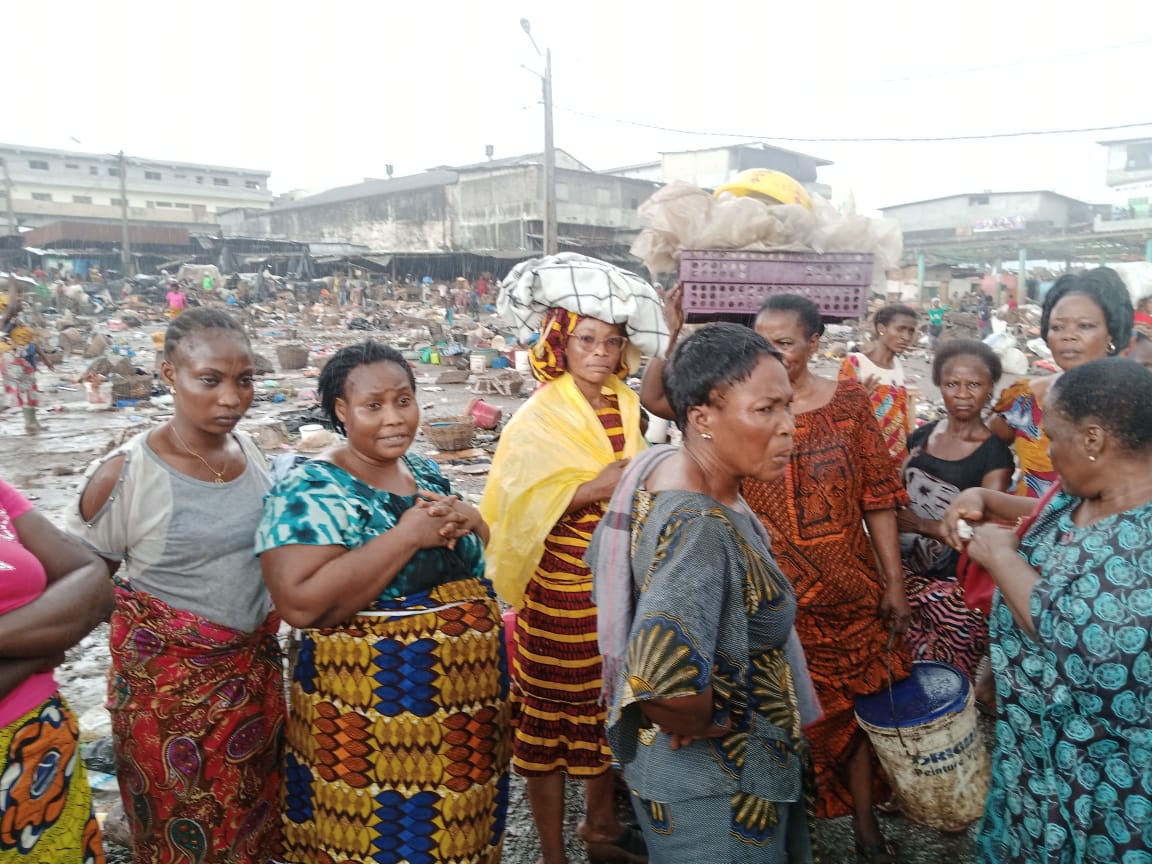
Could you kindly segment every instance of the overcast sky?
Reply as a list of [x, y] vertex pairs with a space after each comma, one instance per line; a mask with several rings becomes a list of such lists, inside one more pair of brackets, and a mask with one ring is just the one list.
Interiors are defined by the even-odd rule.
[[[501, 157], [541, 150], [540, 80], [529, 71], [543, 66], [518, 21], [529, 17], [537, 45], [553, 49], [556, 145], [597, 170], [656, 159], [660, 150], [696, 149], [764, 135], [797, 138], [928, 137], [1149, 122], [1141, 129], [980, 142], [897, 144], [774, 142], [836, 161], [820, 174], [841, 199], [850, 189], [863, 209], [953, 193], [1041, 188], [1104, 202], [1104, 139], [1152, 135], [1152, 4], [1147, 0], [1101, 0], [1073, 5], [1033, 0], [772, 2], [601, 0], [439, 0], [324, 0], [199, 0], [195, 3], [63, 0], [48, 4], [7, 1], [4, 6], [6, 84], [0, 141], [267, 169], [274, 191], [323, 189], [384, 175], [389, 162], [399, 177], [437, 165], [482, 161], [486, 143]], [[709, 133], [684, 135], [616, 121]]]

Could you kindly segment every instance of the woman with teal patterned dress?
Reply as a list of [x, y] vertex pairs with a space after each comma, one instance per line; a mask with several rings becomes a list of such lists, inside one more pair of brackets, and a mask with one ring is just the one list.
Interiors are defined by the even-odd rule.
[[291, 470], [268, 494], [256, 546], [272, 596], [285, 621], [304, 629], [292, 677], [284, 778], [284, 860], [298, 864], [340, 861], [386, 864], [499, 864], [508, 794], [509, 731], [508, 684], [500, 611], [491, 585], [484, 579], [484, 545], [489, 531], [475, 508], [459, 499], [431, 461], [407, 452], [420, 421], [413, 375], [406, 361], [393, 348], [369, 342], [341, 349], [328, 363], [319, 381], [324, 410], [347, 439], [319, 458]]
[[665, 391], [684, 434], [684, 448], [656, 447], [635, 458], [623, 476], [586, 556], [594, 575], [610, 746], [623, 767], [652, 864], [683, 864], [704, 855], [717, 864], [811, 862], [814, 777], [801, 724], [816, 719], [816, 702], [793, 624], [797, 605], [790, 582], [776, 566], [765, 531], [738, 491], [743, 477], [772, 480], [786, 469], [792, 447], [791, 386], [778, 354], [762, 337], [739, 325], [719, 324], [703, 328], [683, 341], [664, 369]]
[[[1052, 387], [1043, 416], [1052, 460], [1062, 486], [1019, 541], [1011, 526], [979, 526], [968, 546], [969, 556], [989, 570], [998, 588], [990, 619], [992, 663], [999, 707], [991, 785], [978, 840], [978, 860], [987, 864], [1076, 864], [1087, 863], [1150, 864], [1152, 854], [1152, 373], [1126, 359], [1097, 360], [1067, 371]], [[979, 488], [962, 491], [946, 515], [950, 543], [960, 546], [957, 520], [1012, 519], [1025, 514], [1028, 500]]]

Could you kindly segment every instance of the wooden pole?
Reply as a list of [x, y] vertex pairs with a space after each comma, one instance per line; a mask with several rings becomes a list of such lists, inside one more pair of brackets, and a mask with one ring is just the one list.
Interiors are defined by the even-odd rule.
[[130, 236], [128, 220], [128, 205], [126, 179], [126, 162], [124, 150], [118, 152], [119, 175], [121, 198], [121, 217], [122, 249], [121, 253], [122, 275], [126, 277], [132, 275], [132, 262], [130, 246]]

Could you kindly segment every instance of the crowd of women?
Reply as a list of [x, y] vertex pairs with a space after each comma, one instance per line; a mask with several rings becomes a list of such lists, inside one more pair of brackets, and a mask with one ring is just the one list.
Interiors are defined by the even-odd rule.
[[[899, 861], [876, 812], [899, 807], [852, 706], [929, 658], [949, 662], [976, 681], [989, 669], [982, 705], [997, 716], [993, 779], [977, 843], [980, 862], [1152, 862], [1152, 372], [1127, 358], [1135, 317], [1125, 287], [1110, 269], [1065, 276], [1047, 294], [1040, 328], [1062, 373], [1011, 385], [992, 406], [1001, 363], [982, 341], [941, 341], [931, 367], [945, 417], [915, 429], [899, 357], [917, 337], [916, 310], [890, 305], [876, 316], [872, 349], [846, 358], [837, 381], [811, 371], [824, 326], [815, 304], [795, 294], [770, 297], [753, 325], [709, 324], [685, 335], [677, 290], [660, 307], [655, 295], [626, 298], [563, 273], [579, 312], [548, 296], [518, 320], [536, 330], [531, 370], [542, 385], [506, 425], [479, 508], [466, 503], [432, 462], [410, 451], [421, 419], [413, 370], [395, 349], [371, 341], [340, 349], [319, 378], [323, 407], [342, 440], [331, 451], [271, 478], [259, 451], [235, 428], [253, 401], [253, 356], [246, 332], [227, 314], [202, 308], [180, 314], [168, 328], [161, 371], [175, 398], [173, 416], [93, 464], [65, 535], [0, 482], [0, 566], [10, 573], [0, 604], [0, 854], [28, 861], [103, 861], [73, 718], [50, 673], [62, 654], [111, 613], [109, 706], [120, 786], [137, 862], [499, 862], [504, 841], [510, 768], [525, 778], [543, 864], [566, 862], [565, 778], [583, 782], [585, 813], [575, 831], [591, 862], [683, 862], [705, 853], [727, 862], [804, 862], [818, 858], [817, 819], [850, 815], [859, 862]], [[640, 406], [680, 427], [682, 447], [645, 445]], [[982, 609], [959, 578], [961, 554], [999, 589]], [[287, 689], [277, 634], [284, 622], [297, 636]], [[621, 769], [637, 822], [620, 816], [614, 766]], [[623, 381], [650, 354], [639, 398]]]

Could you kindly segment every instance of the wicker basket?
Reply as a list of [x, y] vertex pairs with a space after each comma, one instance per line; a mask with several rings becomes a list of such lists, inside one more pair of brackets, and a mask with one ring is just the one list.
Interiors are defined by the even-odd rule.
[[113, 401], [130, 400], [142, 400], [150, 398], [153, 382], [151, 375], [133, 375], [113, 382], [111, 390]]
[[457, 451], [467, 449], [470, 445], [476, 429], [475, 419], [470, 416], [458, 416], [454, 417], [429, 418], [422, 428], [425, 435], [439, 451]]
[[305, 368], [307, 364], [309, 352], [309, 346], [301, 344], [278, 345], [277, 352], [280, 370], [293, 370]]

